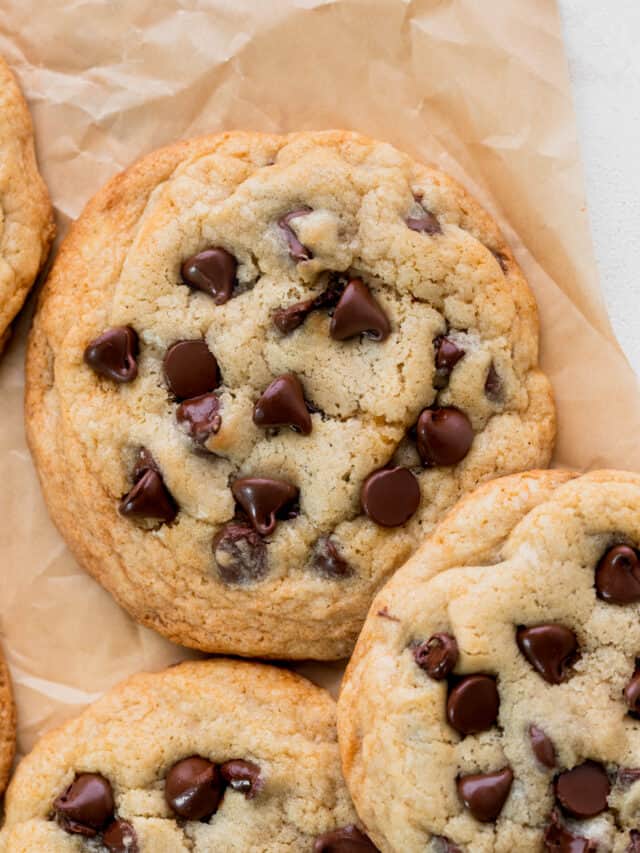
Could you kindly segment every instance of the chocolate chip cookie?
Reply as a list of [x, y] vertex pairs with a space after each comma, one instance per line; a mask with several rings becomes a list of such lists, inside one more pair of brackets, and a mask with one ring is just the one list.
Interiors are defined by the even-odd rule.
[[47, 256], [54, 234], [52, 211], [47, 191], [38, 171], [35, 155], [32, 124], [27, 106], [14, 76], [0, 56], [0, 349], [6, 341], [10, 324], [22, 306], [39, 270]]
[[339, 734], [344, 770], [357, 809], [382, 853], [495, 853], [544, 851], [638, 853], [640, 846], [640, 476], [610, 471], [582, 475], [551, 471], [515, 475], [486, 484], [460, 503], [375, 599], [345, 678], [339, 704]]
[[261, 853], [353, 851], [376, 852], [359, 826], [340, 771], [333, 701], [327, 693], [299, 676], [273, 667], [218, 659], [210, 661], [185, 663], [156, 674], [141, 674], [124, 682], [74, 720], [44, 737], [21, 763], [7, 793], [5, 825], [0, 836], [0, 850], [12, 853], [64, 853], [69, 850], [102, 853]]
[[191, 141], [154, 153], [111, 182], [87, 207], [65, 242], [46, 286], [30, 339], [27, 402], [28, 434], [51, 514], [80, 561], [137, 619], [180, 643], [209, 651], [293, 658], [337, 659], [350, 652], [373, 594], [460, 496], [486, 478], [548, 462], [554, 433], [554, 411], [548, 382], [537, 368], [537, 318], [532, 294], [496, 226], [463, 189], [439, 172], [415, 163], [388, 145], [343, 131], [275, 136], [233, 133]]
[[16, 739], [16, 714], [9, 671], [3, 656], [0, 651], [0, 795], [5, 792], [14, 758]]

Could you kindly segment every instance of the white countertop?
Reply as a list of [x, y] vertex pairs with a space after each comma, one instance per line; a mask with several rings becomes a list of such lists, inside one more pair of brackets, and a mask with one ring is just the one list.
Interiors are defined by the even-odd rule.
[[603, 3], [598, 0], [558, 0], [562, 15], [580, 137], [592, 231], [602, 285], [615, 331], [635, 371], [640, 375], [640, 165], [640, 55], [638, 48], [640, 37], [640, 3], [636, 0], [617, 0], [613, 3]]

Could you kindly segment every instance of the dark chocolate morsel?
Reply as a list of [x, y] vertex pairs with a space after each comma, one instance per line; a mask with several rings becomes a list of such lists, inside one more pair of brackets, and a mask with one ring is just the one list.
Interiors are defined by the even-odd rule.
[[640, 830], [630, 830], [630, 842], [627, 848], [626, 853], [640, 853]]
[[551, 815], [550, 822], [545, 829], [543, 840], [544, 844], [544, 849], [550, 853], [595, 853], [598, 848], [597, 842], [577, 835], [568, 830], [561, 822], [559, 813], [555, 809]]
[[333, 339], [342, 341], [358, 335], [363, 334], [377, 341], [384, 341], [391, 332], [391, 325], [385, 312], [361, 279], [351, 279], [342, 294], [334, 311], [330, 326], [330, 334]]
[[261, 791], [264, 786], [264, 780], [261, 775], [260, 767], [254, 763], [250, 761], [239, 759], [233, 759], [223, 763], [220, 767], [220, 772], [223, 778], [233, 790], [243, 793], [247, 799], [252, 799]]
[[203, 251], [189, 258], [182, 264], [181, 271], [182, 279], [186, 285], [209, 294], [213, 297], [215, 304], [222, 305], [231, 298], [236, 281], [237, 261], [233, 255], [221, 247], [214, 247]]
[[299, 493], [297, 488], [288, 482], [283, 480], [267, 478], [256, 478], [248, 477], [235, 480], [231, 488], [235, 499], [249, 517], [256, 531], [261, 535], [265, 536], [271, 534], [276, 526], [278, 512], [296, 501]]
[[177, 407], [176, 418], [179, 423], [185, 426], [188, 433], [196, 442], [202, 444], [212, 435], [219, 431], [221, 424], [221, 417], [220, 412], [221, 406], [220, 399], [213, 393], [207, 393], [184, 401]]
[[222, 581], [231, 585], [249, 583], [258, 580], [265, 575], [267, 568], [266, 544], [260, 535], [248, 524], [237, 523], [231, 522], [221, 529], [213, 540], [213, 554]]
[[435, 354], [435, 363], [436, 371], [433, 383], [435, 388], [440, 390], [446, 387], [449, 381], [449, 378], [455, 366], [465, 354], [465, 350], [460, 347], [451, 339], [441, 334], [434, 340]]
[[139, 477], [133, 487], [122, 499], [119, 505], [119, 511], [123, 516], [135, 518], [156, 520], [165, 523], [173, 522], [177, 514], [177, 508], [174, 500], [164, 483], [162, 477], [158, 471], [152, 468], [147, 468]]
[[595, 574], [595, 583], [598, 596], [606, 602], [624, 605], [640, 601], [640, 558], [637, 551], [626, 545], [617, 545], [607, 550], [599, 562]]
[[285, 308], [279, 308], [274, 312], [272, 317], [274, 325], [284, 334], [290, 334], [303, 323], [307, 316], [314, 308], [314, 299], [312, 298], [294, 304]]
[[605, 768], [599, 763], [590, 760], [558, 775], [554, 783], [555, 795], [558, 802], [564, 811], [576, 819], [586, 819], [601, 813], [607, 808], [607, 798], [610, 792], [610, 782]]
[[625, 788], [629, 787], [636, 782], [640, 780], [640, 768], [619, 768], [617, 775], [617, 782], [621, 787]]
[[442, 229], [438, 220], [432, 213], [423, 208], [423, 212], [416, 216], [411, 216], [406, 219], [406, 223], [409, 228], [414, 231], [427, 234], [432, 236], [441, 233]]
[[302, 385], [296, 374], [288, 373], [280, 376], [273, 380], [260, 397], [254, 407], [253, 420], [256, 425], [263, 427], [288, 426], [294, 430], [305, 435], [311, 434], [312, 426], [312, 421], [305, 402]]
[[633, 675], [625, 687], [623, 693], [625, 701], [632, 715], [640, 715], [640, 666], [637, 665]]
[[451, 466], [457, 464], [465, 458], [469, 451], [473, 442], [474, 434], [473, 428], [466, 414], [454, 407], [439, 408], [423, 410], [419, 417], [416, 428], [417, 446], [419, 454], [425, 466], [429, 467], [440, 466]]
[[307, 261], [313, 258], [313, 254], [310, 249], [302, 244], [290, 224], [293, 219], [307, 215], [313, 211], [310, 207], [305, 206], [289, 212], [283, 216], [278, 220], [278, 224], [285, 234], [289, 250], [290, 257], [296, 262]]
[[102, 775], [94, 773], [80, 773], [64, 792], [54, 802], [53, 807], [60, 825], [69, 833], [82, 835], [86, 837], [93, 837], [107, 825], [113, 818], [114, 810], [114, 800], [111, 785]]
[[170, 768], [165, 780], [165, 798], [168, 805], [176, 815], [185, 819], [196, 821], [209, 819], [217, 810], [224, 790], [224, 784], [217, 765], [199, 756], [193, 756], [179, 761]]
[[502, 383], [499, 375], [496, 370], [493, 361], [489, 367], [485, 382], [484, 390], [487, 397], [494, 403], [501, 403], [503, 394]]
[[496, 772], [484, 774], [476, 774], [460, 777], [457, 781], [458, 794], [475, 819], [482, 822], [490, 822], [496, 820], [504, 806], [512, 786], [514, 776], [510, 767], [506, 767]]
[[182, 400], [194, 398], [214, 390], [219, 385], [219, 372], [216, 359], [209, 349], [205, 340], [181, 340], [174, 344], [166, 351], [163, 362], [164, 374], [169, 388], [178, 400]]
[[532, 724], [529, 728], [529, 734], [532, 750], [539, 763], [548, 768], [552, 769], [556, 767], [556, 758], [555, 749], [552, 741], [545, 733], [542, 729]]
[[349, 563], [342, 557], [334, 542], [329, 537], [321, 537], [316, 544], [312, 561], [312, 566], [318, 573], [324, 577], [335, 579], [348, 577], [353, 574], [353, 570]]
[[368, 476], [363, 483], [361, 489], [361, 504], [364, 511], [371, 520], [384, 527], [395, 527], [406, 523], [416, 511], [420, 502], [420, 489], [417, 479], [409, 469], [404, 467], [396, 467], [379, 469]]
[[434, 680], [444, 680], [453, 670], [459, 657], [458, 646], [455, 637], [447, 633], [436, 633], [425, 642], [415, 646], [413, 650], [414, 659], [418, 665], [422, 669]]
[[495, 679], [487, 675], [481, 674], [465, 676], [450, 690], [447, 701], [447, 718], [451, 726], [463, 735], [475, 734], [487, 730], [493, 726], [497, 720], [500, 701]]
[[122, 820], [114, 820], [105, 831], [103, 835], [103, 844], [110, 853], [138, 853], [139, 849], [137, 842], [137, 837], [134, 828], [129, 822]]
[[320, 836], [315, 840], [313, 849], [314, 853], [380, 853], [372, 843], [358, 828], [353, 825], [349, 825], [342, 828], [325, 833]]
[[516, 637], [518, 646], [521, 652], [537, 672], [548, 682], [552, 684], [558, 684], [564, 681], [568, 676], [570, 667], [577, 657], [578, 645], [575, 633], [563, 625], [553, 624], [543, 624], [531, 627], [521, 627], [517, 629]]
[[107, 330], [89, 344], [84, 351], [84, 362], [98, 374], [119, 383], [127, 383], [133, 381], [138, 374], [137, 356], [139, 348], [138, 337], [135, 331], [130, 327], [114, 327]]

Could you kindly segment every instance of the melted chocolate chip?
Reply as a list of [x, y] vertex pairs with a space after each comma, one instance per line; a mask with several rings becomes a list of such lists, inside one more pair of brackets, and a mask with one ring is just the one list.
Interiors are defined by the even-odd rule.
[[187, 286], [207, 293], [213, 297], [215, 304], [220, 305], [225, 303], [231, 298], [236, 281], [237, 261], [233, 255], [221, 247], [215, 247], [203, 251], [189, 258], [182, 264], [181, 271], [182, 279]]
[[618, 768], [617, 779], [618, 784], [624, 788], [630, 787], [631, 785], [640, 780], [640, 768]]
[[217, 811], [223, 792], [223, 782], [218, 767], [213, 763], [199, 756], [194, 756], [182, 760], [173, 765], [167, 774], [165, 782], [165, 800], [175, 814], [188, 820], [207, 820]]
[[554, 745], [550, 738], [546, 735], [544, 731], [535, 725], [529, 726], [529, 733], [532, 751], [539, 763], [548, 768], [552, 769], [556, 767], [556, 757]]
[[107, 825], [113, 818], [114, 808], [114, 801], [112, 789], [109, 781], [99, 774], [91, 773], [83, 773], [78, 775], [68, 788], [54, 802], [53, 807], [59, 822], [63, 829], [69, 833], [82, 835], [86, 837], [93, 837]]
[[637, 551], [626, 545], [616, 545], [606, 552], [597, 565], [595, 576], [595, 583], [598, 596], [608, 603], [623, 604], [634, 603], [640, 601], [640, 558]]
[[333, 339], [342, 341], [358, 335], [364, 334], [376, 341], [383, 341], [390, 335], [391, 327], [387, 315], [361, 279], [351, 279], [342, 294], [335, 309], [330, 325], [330, 334]]
[[136, 377], [138, 372], [137, 357], [139, 348], [138, 337], [135, 331], [130, 327], [115, 327], [107, 330], [89, 344], [84, 351], [84, 362], [98, 374], [119, 383], [127, 383], [133, 381]]
[[163, 364], [164, 374], [170, 389], [177, 399], [182, 400], [194, 398], [214, 390], [219, 385], [219, 374], [217, 362], [204, 340], [185, 340], [173, 344], [167, 351], [164, 357]]
[[414, 647], [413, 652], [414, 658], [419, 667], [427, 673], [433, 680], [443, 680], [452, 672], [457, 662], [459, 654], [457, 641], [453, 636], [447, 633], [436, 633], [426, 641]]
[[457, 781], [458, 794], [475, 819], [482, 822], [490, 822], [496, 820], [502, 809], [510, 792], [513, 781], [513, 773], [510, 767], [505, 767], [499, 771], [486, 774], [477, 774], [460, 777]]
[[263, 427], [288, 426], [297, 432], [307, 435], [312, 431], [312, 421], [305, 402], [303, 389], [300, 381], [294, 373], [286, 373], [273, 380], [254, 405], [253, 420], [256, 425]]
[[640, 831], [636, 830], [630, 830], [630, 842], [627, 848], [626, 853], [640, 853]]
[[490, 365], [485, 382], [484, 391], [489, 400], [495, 403], [501, 403], [503, 394], [502, 383], [499, 375], [496, 370], [493, 361]]
[[122, 820], [116, 820], [112, 822], [104, 833], [102, 841], [104, 845], [110, 853], [138, 853], [137, 837], [134, 828], [129, 822]]
[[177, 407], [176, 418], [179, 423], [185, 426], [190, 437], [200, 444], [204, 443], [212, 435], [219, 431], [221, 424], [221, 417], [220, 413], [221, 405], [220, 399], [213, 393], [207, 393], [184, 401]]
[[256, 531], [261, 535], [265, 536], [271, 534], [276, 526], [278, 513], [295, 502], [299, 493], [297, 488], [286, 481], [267, 478], [249, 478], [236, 479], [231, 488], [235, 499], [249, 517]]
[[640, 668], [638, 665], [633, 675], [625, 687], [623, 693], [625, 701], [629, 709], [630, 713], [636, 716], [640, 715]]
[[302, 244], [290, 224], [293, 219], [307, 215], [313, 211], [310, 207], [305, 206], [289, 212], [278, 220], [278, 224], [285, 234], [289, 250], [290, 257], [296, 262], [307, 261], [313, 258], [313, 254], [310, 249]]
[[546, 827], [543, 840], [546, 851], [558, 853], [595, 853], [598, 848], [597, 842], [582, 837], [574, 834], [561, 824], [559, 813], [555, 809], [552, 813], [550, 822]]
[[301, 325], [312, 311], [335, 307], [339, 300], [344, 288], [339, 282], [333, 282], [323, 291], [315, 297], [301, 301], [285, 308], [279, 308], [272, 315], [274, 325], [284, 334], [289, 334]]
[[417, 480], [409, 469], [402, 467], [380, 469], [370, 474], [362, 484], [361, 493], [361, 504], [364, 511], [371, 520], [384, 527], [397, 527], [407, 522], [416, 511], [420, 502], [420, 488]]
[[440, 336], [434, 339], [436, 372], [434, 378], [434, 387], [440, 390], [444, 388], [448, 385], [450, 375], [456, 365], [465, 354], [465, 350], [460, 347], [452, 340], [445, 336]]
[[564, 626], [556, 624], [544, 624], [528, 628], [524, 627], [518, 628], [516, 636], [519, 649], [524, 656], [538, 673], [548, 682], [552, 684], [559, 684], [568, 677], [570, 667], [577, 657], [578, 647], [576, 636], [572, 631]]
[[452, 407], [429, 409], [423, 410], [418, 420], [416, 430], [418, 452], [425, 467], [444, 466], [451, 466], [457, 464], [465, 458], [471, 447], [474, 437], [473, 427], [467, 416], [461, 411]]
[[582, 764], [560, 774], [556, 779], [554, 785], [556, 799], [565, 812], [577, 819], [585, 819], [601, 813], [607, 808], [607, 798], [610, 792], [610, 783], [606, 770], [601, 764], [589, 760]]
[[342, 557], [335, 544], [329, 537], [322, 537], [316, 542], [315, 552], [312, 561], [313, 568], [322, 576], [333, 579], [350, 577], [353, 573], [353, 570], [349, 563]]
[[380, 853], [372, 843], [358, 828], [353, 825], [349, 825], [342, 828], [331, 831], [323, 834], [315, 840], [313, 849], [314, 853]]
[[133, 518], [146, 519], [169, 523], [175, 519], [178, 510], [174, 500], [164, 483], [163, 479], [151, 455], [143, 447], [134, 471], [134, 486], [122, 499], [119, 505], [119, 512], [124, 516]]
[[267, 566], [266, 546], [264, 541], [254, 529], [247, 524], [231, 523], [224, 526], [213, 539], [213, 554], [222, 581], [231, 585], [244, 584], [256, 581], [266, 574]]
[[475, 734], [487, 730], [493, 726], [497, 719], [500, 701], [495, 679], [483, 674], [467, 676], [461, 679], [450, 692], [447, 701], [447, 718], [451, 726], [463, 735]]
[[247, 799], [252, 799], [261, 791], [264, 786], [264, 781], [260, 774], [260, 767], [253, 762], [240, 759], [234, 759], [221, 764], [220, 771], [222, 777], [229, 785], [234, 790], [243, 793]]
[[416, 216], [411, 216], [406, 219], [406, 223], [409, 228], [414, 231], [427, 234], [431, 236], [442, 233], [442, 229], [438, 220], [432, 213], [423, 208], [423, 212]]

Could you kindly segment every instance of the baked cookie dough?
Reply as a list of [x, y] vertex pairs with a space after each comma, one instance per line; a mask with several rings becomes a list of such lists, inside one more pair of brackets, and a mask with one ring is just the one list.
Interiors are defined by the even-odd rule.
[[183, 664], [160, 673], [138, 675], [122, 683], [78, 717], [45, 736], [19, 765], [6, 796], [6, 821], [0, 836], [2, 853], [184, 853], [260, 853], [358, 851], [369, 853], [376, 850], [356, 824], [356, 816], [340, 772], [335, 720], [335, 704], [326, 692], [287, 670], [221, 659]]
[[14, 76], [0, 56], [0, 351], [6, 342], [11, 322], [20, 310], [35, 279], [48, 254], [54, 234], [52, 210], [47, 191], [38, 170], [35, 155], [32, 124], [28, 109]]
[[536, 853], [540, 851], [636, 853], [640, 847], [640, 476], [604, 470], [582, 476], [549, 470], [507, 477], [485, 485], [461, 502], [375, 599], [344, 680], [339, 705], [339, 736], [345, 776], [359, 814], [382, 853]]
[[9, 671], [3, 656], [0, 652], [0, 795], [5, 791], [9, 778], [15, 754], [16, 734], [16, 713]]
[[235, 132], [194, 140], [153, 153], [113, 181], [89, 204], [64, 243], [44, 291], [30, 339], [27, 370], [27, 431], [50, 512], [81, 564], [138, 620], [180, 643], [208, 651], [275, 657], [335, 659], [350, 653], [373, 594], [457, 499], [485, 478], [548, 463], [554, 435], [554, 413], [549, 384], [537, 367], [538, 334], [535, 302], [520, 271], [494, 223], [457, 183], [386, 145], [345, 131], [274, 136]]

